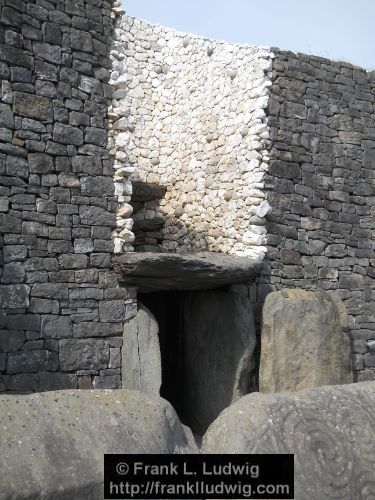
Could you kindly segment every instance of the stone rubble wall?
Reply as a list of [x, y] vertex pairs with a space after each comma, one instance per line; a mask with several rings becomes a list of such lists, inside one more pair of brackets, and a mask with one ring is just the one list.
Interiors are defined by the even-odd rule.
[[353, 367], [356, 380], [375, 380], [375, 352], [367, 345], [369, 340], [375, 340], [375, 294], [374, 285], [375, 269], [374, 239], [375, 219], [375, 117], [374, 113], [375, 91], [375, 74], [347, 63], [332, 61], [317, 57], [275, 50], [268, 114], [271, 138], [270, 165], [266, 178], [266, 198], [271, 208], [267, 216], [267, 264], [259, 286], [257, 300], [261, 302], [269, 291], [290, 287], [329, 290], [339, 294], [348, 311], [353, 353]]
[[38, 391], [63, 388], [116, 388], [121, 386], [121, 353], [123, 322], [135, 313], [135, 293], [119, 287], [110, 263], [113, 250], [112, 231], [116, 225], [117, 198], [113, 182], [113, 162], [107, 150], [107, 112], [112, 91], [109, 81], [111, 64], [107, 54], [112, 37], [114, 11], [111, 2], [103, 0], [1, 0], [0, 51], [1, 98], [0, 105], [0, 248], [0, 391]]
[[[120, 180], [125, 175], [126, 196], [122, 199], [126, 204], [130, 199], [132, 179], [164, 185], [169, 189], [162, 200], [150, 202], [133, 216], [135, 220], [159, 217], [165, 218], [163, 251], [174, 252], [207, 250], [262, 259], [266, 252], [265, 215], [269, 209], [264, 192], [264, 176], [268, 168], [269, 152], [269, 132], [265, 112], [267, 105], [273, 54], [270, 49], [251, 46], [242, 46], [204, 39], [187, 33], [182, 33], [130, 17], [125, 15], [117, 24], [115, 35], [114, 63], [111, 81], [115, 87], [112, 114], [111, 148], [116, 156], [116, 167]], [[131, 244], [134, 239], [130, 220], [119, 235], [125, 243], [125, 250], [132, 250]], [[130, 214], [131, 210], [127, 204], [121, 209]]]
[[[374, 281], [374, 188], [375, 132], [374, 120], [375, 74], [349, 64], [279, 50], [229, 44], [171, 30], [123, 15], [118, 3], [111, 0], [0, 0], [1, 15], [0, 32], [0, 259], [0, 391], [23, 392], [62, 388], [119, 387], [121, 383], [121, 355], [123, 323], [136, 314], [136, 292], [119, 286], [111, 265], [111, 254], [133, 251], [133, 220], [165, 218], [163, 252], [208, 250], [263, 259], [264, 270], [248, 291], [258, 323], [264, 298], [271, 291], [284, 288], [325, 289], [337, 292], [348, 309], [353, 351], [353, 367], [357, 380], [375, 379], [375, 355], [367, 343], [375, 338]], [[165, 185], [168, 190], [161, 201], [146, 202], [145, 207], [132, 214], [132, 180]]]

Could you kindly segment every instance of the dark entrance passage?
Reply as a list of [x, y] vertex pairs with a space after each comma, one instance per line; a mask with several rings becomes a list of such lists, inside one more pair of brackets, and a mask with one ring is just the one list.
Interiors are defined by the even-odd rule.
[[172, 404], [183, 423], [189, 426], [195, 433], [202, 434], [221, 411], [237, 399], [248, 392], [251, 371], [253, 367], [253, 355], [255, 344], [255, 332], [252, 309], [249, 298], [245, 295], [229, 291], [162, 291], [138, 295], [139, 301], [147, 307], [154, 316], [159, 326], [159, 339], [161, 355], [162, 381], [160, 394]]
[[184, 353], [183, 330], [183, 309], [184, 299], [186, 292], [180, 291], [164, 291], [138, 295], [138, 300], [147, 307], [154, 316], [157, 321], [159, 329], [159, 339], [161, 355], [162, 373], [162, 383], [160, 393], [161, 396], [169, 401], [175, 409], [181, 419], [183, 418], [184, 407], [183, 400], [183, 387], [185, 386], [184, 373]]

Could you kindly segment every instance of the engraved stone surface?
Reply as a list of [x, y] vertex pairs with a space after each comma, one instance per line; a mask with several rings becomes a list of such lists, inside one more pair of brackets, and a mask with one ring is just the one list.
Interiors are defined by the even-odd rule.
[[294, 453], [295, 465], [295, 498], [299, 500], [323, 499], [354, 499], [371, 498], [375, 485], [374, 469], [375, 461], [375, 382], [362, 382], [364, 383], [321, 387], [289, 394], [268, 394], [254, 393], [246, 396], [224, 411], [210, 427], [203, 438], [202, 453], [269, 454]]
[[263, 309], [259, 387], [260, 392], [287, 392], [325, 385], [349, 383], [353, 381], [353, 377], [350, 364], [350, 342], [347, 332], [348, 324], [347, 313], [341, 300], [331, 293], [323, 291], [308, 291], [297, 289], [285, 289], [267, 295]]

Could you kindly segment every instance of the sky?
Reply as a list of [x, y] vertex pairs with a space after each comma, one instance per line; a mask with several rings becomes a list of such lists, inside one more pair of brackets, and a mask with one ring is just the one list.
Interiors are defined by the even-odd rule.
[[175, 29], [215, 39], [231, 42], [274, 47], [326, 57], [330, 59], [346, 61], [371, 70], [375, 70], [375, 0], [199, 0], [121, 0], [127, 14]]

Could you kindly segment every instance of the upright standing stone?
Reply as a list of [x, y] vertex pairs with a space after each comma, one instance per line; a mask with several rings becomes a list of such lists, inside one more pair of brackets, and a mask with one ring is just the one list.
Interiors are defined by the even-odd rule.
[[137, 315], [126, 324], [124, 329], [122, 369], [123, 385], [124, 389], [135, 389], [155, 395], [159, 395], [161, 384], [161, 357], [158, 334], [159, 330], [157, 322], [155, 318], [147, 308], [140, 303]]
[[204, 433], [208, 426], [219, 414], [226, 407], [248, 392], [249, 375], [253, 365], [253, 353], [256, 341], [252, 307], [249, 298], [245, 295], [215, 291], [191, 292], [187, 296], [184, 308], [184, 380], [183, 395], [184, 416], [188, 418], [188, 424], [195, 432]]
[[263, 309], [259, 387], [261, 392], [287, 392], [325, 385], [349, 383], [353, 380], [350, 362], [350, 341], [345, 331], [348, 326], [347, 314], [342, 301], [329, 292], [323, 291], [307, 291], [299, 289], [285, 289], [278, 292], [273, 292], [267, 296]]

